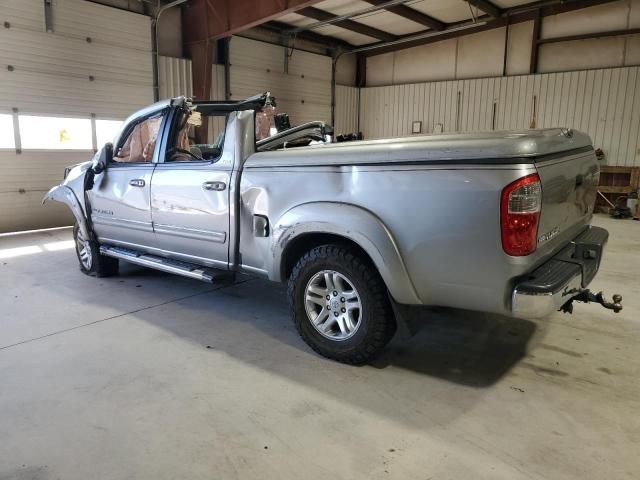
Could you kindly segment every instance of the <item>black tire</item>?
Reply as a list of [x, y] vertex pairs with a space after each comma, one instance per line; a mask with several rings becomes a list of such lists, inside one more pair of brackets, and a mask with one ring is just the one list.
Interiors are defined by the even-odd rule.
[[[389, 342], [395, 333], [396, 324], [386, 287], [378, 272], [368, 259], [353, 249], [346, 246], [331, 244], [316, 247], [303, 255], [295, 265], [288, 280], [288, 296], [291, 313], [296, 327], [303, 340], [315, 351], [321, 355], [339, 362], [355, 365], [366, 364], [378, 355]], [[316, 328], [307, 312], [307, 288], [318, 275], [330, 270], [343, 277], [357, 293], [361, 307], [358, 324], [352, 336], [342, 339], [332, 339], [319, 332], [321, 326]], [[332, 301], [327, 298], [327, 310]], [[324, 305], [316, 307], [324, 311]], [[325, 288], [329, 287], [325, 281]], [[332, 318], [330, 313], [327, 318]], [[322, 295], [315, 299], [321, 299]]]
[[[119, 261], [115, 258], [102, 255], [100, 253], [99, 245], [93, 240], [89, 239], [85, 240], [81, 234], [77, 222], [73, 229], [73, 236], [75, 245], [75, 249], [79, 263], [80, 269], [83, 273], [89, 276], [100, 277], [105, 277], [117, 275], [119, 268]], [[89, 256], [83, 251], [83, 247], [89, 251]]]

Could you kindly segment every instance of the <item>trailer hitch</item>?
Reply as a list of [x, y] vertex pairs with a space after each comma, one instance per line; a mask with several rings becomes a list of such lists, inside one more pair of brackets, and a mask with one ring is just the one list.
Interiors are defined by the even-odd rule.
[[573, 301], [577, 301], [586, 303], [593, 302], [598, 303], [607, 309], [613, 310], [615, 313], [619, 313], [623, 308], [621, 304], [622, 300], [622, 296], [618, 294], [614, 294], [612, 297], [613, 302], [608, 302], [605, 298], [603, 292], [599, 292], [595, 295], [590, 289], [576, 289], [571, 293], [575, 293], [575, 295], [559, 309], [563, 312], [572, 314], [573, 310]]

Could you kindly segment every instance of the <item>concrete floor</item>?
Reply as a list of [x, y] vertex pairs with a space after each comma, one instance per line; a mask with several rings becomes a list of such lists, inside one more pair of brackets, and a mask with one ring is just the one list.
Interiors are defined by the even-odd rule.
[[425, 316], [425, 328], [410, 341], [395, 341], [375, 366], [347, 367], [314, 355], [298, 337], [288, 317], [283, 287], [254, 279], [225, 289], [133, 267], [125, 267], [120, 277], [90, 280], [79, 272], [68, 229], [0, 238], [0, 479], [331, 479], [613, 479], [638, 478], [640, 459], [640, 223], [599, 217], [594, 222], [611, 230], [608, 253], [593, 286], [624, 295], [625, 310], [617, 316], [597, 306], [577, 305], [574, 316], [557, 315], [536, 323], [476, 313], [440, 310]]

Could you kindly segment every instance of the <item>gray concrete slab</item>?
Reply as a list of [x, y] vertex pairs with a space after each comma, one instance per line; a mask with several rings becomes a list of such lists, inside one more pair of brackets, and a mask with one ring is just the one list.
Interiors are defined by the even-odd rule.
[[595, 286], [624, 296], [625, 311], [617, 316], [596, 306], [577, 305], [573, 316], [558, 314], [537, 323], [477, 313], [439, 309], [424, 314], [425, 327], [410, 341], [395, 341], [375, 365], [360, 368], [341, 365], [318, 357], [299, 339], [289, 319], [282, 287], [252, 278], [225, 289], [129, 266], [116, 278], [90, 279], [79, 273], [68, 229], [0, 238], [0, 479], [327, 479], [568, 479], [637, 478], [640, 467], [640, 350], [640, 223], [598, 217], [595, 222], [611, 230], [611, 241]]

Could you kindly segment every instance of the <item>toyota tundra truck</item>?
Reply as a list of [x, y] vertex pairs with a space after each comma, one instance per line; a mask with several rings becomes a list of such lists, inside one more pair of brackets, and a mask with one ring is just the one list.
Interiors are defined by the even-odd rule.
[[288, 284], [287, 293], [294, 324], [304, 341], [319, 354], [346, 363], [367, 363], [392, 339], [405, 306], [445, 306], [526, 318], [540, 318], [561, 310], [570, 313], [573, 301], [595, 302], [619, 312], [621, 299], [617, 294], [611, 302], [587, 289], [598, 270], [609, 232], [590, 225], [599, 179], [599, 166], [589, 136], [568, 128], [482, 133], [424, 135], [401, 138], [332, 143], [332, 128], [321, 122], [267, 129], [268, 135], [256, 135], [261, 113], [276, 102], [268, 93], [240, 101], [195, 101], [182, 97], [163, 101], [138, 111], [126, 120], [116, 138], [99, 150], [93, 160], [66, 169], [63, 183], [51, 189], [44, 199], [66, 203], [76, 219], [73, 233], [81, 272], [93, 277], [116, 275], [120, 260], [208, 282], [223, 282], [240, 272]]

